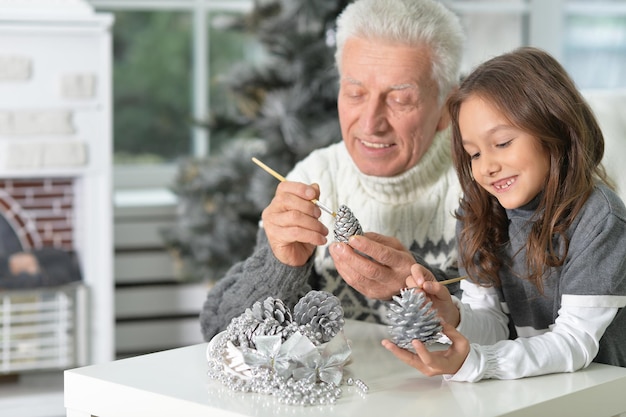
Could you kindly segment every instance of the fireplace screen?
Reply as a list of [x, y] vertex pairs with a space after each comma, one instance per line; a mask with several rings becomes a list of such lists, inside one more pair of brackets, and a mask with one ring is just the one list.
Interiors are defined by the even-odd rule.
[[82, 283], [78, 256], [74, 249], [74, 179], [55, 178], [51, 179], [0, 179], [0, 374], [18, 373], [31, 370], [60, 369], [82, 365], [86, 357], [86, 300], [87, 289]]
[[81, 365], [86, 358], [86, 323], [86, 288], [81, 284], [77, 283], [53, 288], [8, 291], [0, 293], [0, 321], [2, 325], [0, 331], [0, 374], [18, 373], [31, 370], [60, 369]]

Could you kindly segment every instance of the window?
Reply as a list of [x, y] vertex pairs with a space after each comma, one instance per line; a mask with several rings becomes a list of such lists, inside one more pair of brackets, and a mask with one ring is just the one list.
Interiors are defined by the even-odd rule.
[[581, 89], [605, 89], [626, 88], [626, 1], [622, 0], [599, 1], [595, 0], [526, 0], [474, 1], [452, 0], [444, 2], [460, 15], [467, 34], [466, 54], [463, 69], [467, 71], [484, 60], [501, 53], [522, 45], [533, 45], [547, 50], [561, 61]]
[[[262, 58], [262, 53], [253, 36], [223, 29], [223, 21], [251, 10], [253, 0], [89, 0], [96, 10], [114, 13], [114, 130], [116, 187], [166, 186], [172, 182], [178, 157], [190, 155], [203, 156], [216, 151], [231, 138], [212, 136], [202, 124], [210, 113], [218, 107], [225, 110], [234, 105], [219, 84], [219, 76], [240, 60], [256, 61]], [[544, 48], [560, 59], [581, 89], [605, 89], [626, 88], [626, 0], [567, 0], [441, 0], [461, 17], [468, 39], [463, 66], [465, 72], [484, 60], [521, 45], [532, 45]]]
[[224, 23], [250, 10], [252, 2], [248, 0], [217, 1], [213, 0], [90, 0], [96, 11], [115, 14], [113, 30], [114, 162], [114, 182], [116, 188], [163, 187], [171, 183], [176, 170], [176, 160], [187, 155], [202, 156], [219, 148], [228, 139], [220, 136], [210, 138], [206, 125], [209, 109], [225, 111], [231, 106], [227, 92], [219, 83], [219, 75], [235, 63], [243, 60], [250, 61], [261, 59], [262, 55], [253, 37], [237, 31], [224, 29]]
[[113, 39], [114, 69], [113, 73], [114, 147], [114, 161], [115, 165], [157, 163], [170, 162], [174, 157], [189, 154], [193, 92], [191, 60], [192, 21], [190, 13], [174, 11], [144, 11], [128, 12], [116, 12]]
[[566, 8], [563, 63], [581, 88], [603, 89], [626, 88], [626, 2], [622, 0], [614, 0], [602, 2], [583, 2], [567, 1]]

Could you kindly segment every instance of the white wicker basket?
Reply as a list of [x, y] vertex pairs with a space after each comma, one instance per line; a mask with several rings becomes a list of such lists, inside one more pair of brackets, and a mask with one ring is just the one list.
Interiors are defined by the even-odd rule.
[[86, 364], [86, 288], [81, 282], [57, 287], [0, 291], [0, 374], [18, 373], [28, 371], [56, 369], [65, 369]]

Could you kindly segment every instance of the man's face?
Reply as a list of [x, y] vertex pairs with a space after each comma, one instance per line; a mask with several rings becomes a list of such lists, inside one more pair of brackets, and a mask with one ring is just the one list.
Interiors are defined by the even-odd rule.
[[425, 47], [417, 49], [395, 44], [375, 42], [352, 37], [346, 42], [342, 54], [338, 108], [343, 140], [354, 162], [363, 173], [369, 175], [387, 177], [399, 175], [416, 165], [432, 143], [435, 133], [447, 126], [447, 118], [442, 117], [442, 109], [437, 103], [438, 87], [431, 75], [430, 51]]

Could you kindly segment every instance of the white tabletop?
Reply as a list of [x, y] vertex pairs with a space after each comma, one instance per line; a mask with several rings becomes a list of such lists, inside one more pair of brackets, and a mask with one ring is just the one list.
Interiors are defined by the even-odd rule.
[[309, 407], [284, 405], [270, 396], [233, 392], [207, 376], [206, 343], [65, 371], [65, 404], [68, 417], [90, 416], [109, 417], [148, 416], [153, 417], [192, 416], [255, 416], [260, 417], [282, 415], [301, 417], [316, 416], [447, 416], [549, 416], [590, 417], [613, 416], [626, 411], [626, 368], [594, 364], [586, 369], [574, 373], [556, 374], [510, 381], [488, 380], [475, 383], [446, 382], [440, 377], [426, 377], [398, 360], [380, 345], [380, 340], [388, 336], [386, 326], [349, 321], [344, 330], [352, 344], [353, 360], [348, 367], [354, 376], [363, 380], [369, 387], [368, 394], [362, 394], [356, 387], [343, 385], [344, 394], [335, 404]]

